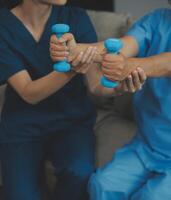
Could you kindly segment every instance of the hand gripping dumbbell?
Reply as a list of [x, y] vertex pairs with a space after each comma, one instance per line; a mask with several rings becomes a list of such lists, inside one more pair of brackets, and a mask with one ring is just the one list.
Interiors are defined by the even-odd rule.
[[[108, 53], [113, 54], [118, 54], [120, 50], [121, 48], [122, 50], [123, 45], [122, 41], [119, 39], [109, 39], [105, 41], [104, 44], [105, 48], [106, 48]], [[102, 87], [103, 86], [107, 88], [114, 88], [118, 86], [119, 84], [118, 82], [114, 82], [108, 79], [104, 76], [103, 76], [101, 80]]]
[[[64, 24], [55, 24], [57, 25], [53, 25], [52, 28], [52, 33], [55, 34], [56, 34], [57, 38], [61, 38], [63, 34], [68, 33], [70, 29], [70, 27], [68, 25]], [[67, 72], [71, 70], [71, 66], [70, 65], [67, 61], [68, 60], [65, 60], [55, 63], [53, 67], [55, 71], [62, 72]]]

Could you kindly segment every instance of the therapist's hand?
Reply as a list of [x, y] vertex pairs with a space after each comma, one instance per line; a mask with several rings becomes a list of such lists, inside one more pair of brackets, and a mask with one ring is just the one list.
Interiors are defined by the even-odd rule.
[[75, 56], [75, 58], [71, 60], [72, 70], [73, 70], [78, 73], [85, 74], [87, 73], [90, 67], [92, 67], [92, 65], [94, 62], [94, 60], [97, 54], [97, 48], [92, 46], [90, 46], [90, 48], [89, 46], [85, 52], [81, 52]]
[[116, 89], [118, 93], [129, 92], [129, 93], [133, 93], [137, 91], [142, 89], [142, 87], [144, 84], [147, 78], [147, 77], [143, 69], [139, 68], [138, 68], [132, 72], [126, 79], [122, 81], [118, 87]]

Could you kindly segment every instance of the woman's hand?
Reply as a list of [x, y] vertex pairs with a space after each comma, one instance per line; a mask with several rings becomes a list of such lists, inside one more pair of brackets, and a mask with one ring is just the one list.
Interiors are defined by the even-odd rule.
[[61, 61], [67, 59], [70, 55], [70, 61], [72, 60], [71, 58], [75, 58], [76, 54], [76, 50], [77, 44], [73, 35], [69, 33], [65, 34], [60, 38], [57, 38], [56, 35], [52, 35], [50, 39], [50, 49], [49, 47], [51, 59], [55, 62]]
[[142, 87], [145, 82], [147, 78], [146, 74], [145, 73], [141, 68], [137, 68], [137, 70], [133, 71], [125, 80], [121, 82], [120, 86], [117, 89], [116, 87], [117, 92], [121, 92], [120, 93], [124, 92], [128, 92], [133, 93], [137, 91], [142, 89]]

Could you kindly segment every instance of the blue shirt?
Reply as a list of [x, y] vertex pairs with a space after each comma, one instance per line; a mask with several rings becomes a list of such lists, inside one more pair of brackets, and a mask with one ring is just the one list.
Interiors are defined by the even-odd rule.
[[[142, 90], [136, 93], [134, 97], [135, 118], [138, 126], [137, 136], [134, 142], [136, 150], [148, 168], [154, 169], [156, 166], [158, 170], [162, 170], [166, 168], [171, 168], [171, 77], [161, 77], [159, 78], [148, 78]], [[161, 9], [153, 12], [147, 15], [141, 19], [129, 30], [128, 35], [135, 38], [139, 46], [139, 57], [147, 57], [159, 54], [165, 52], [171, 52], [171, 9]]]
[[[87, 126], [93, 126], [95, 119], [95, 111], [90, 99], [87, 94], [82, 75], [78, 75], [72, 79], [72, 80], [56, 93], [36, 105], [31, 105], [25, 102], [9, 84], [7, 88], [4, 107], [2, 113], [0, 127], [0, 141], [7, 142], [12, 141], [20, 141], [32, 139], [35, 139], [41, 136], [47, 136], [51, 134], [54, 134], [65, 129], [70, 129], [74, 124], [81, 123], [86, 123]], [[20, 20], [13, 15], [9, 10], [3, 8], [0, 12], [0, 83], [3, 84], [13, 75], [22, 70], [27, 70], [33, 80], [35, 80], [47, 75], [53, 71], [53, 65], [49, 53], [49, 42], [51, 34], [51, 26], [57, 23], [65, 23], [69, 25], [77, 41], [77, 42], [88, 43], [96, 42], [96, 34], [89, 18], [84, 10], [76, 8], [61, 6], [63, 7], [58, 7], [54, 6], [51, 14], [48, 20], [43, 33], [39, 42], [36, 42]]]

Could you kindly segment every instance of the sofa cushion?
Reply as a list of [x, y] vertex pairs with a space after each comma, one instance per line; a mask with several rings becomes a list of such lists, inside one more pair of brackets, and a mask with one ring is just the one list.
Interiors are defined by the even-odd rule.
[[130, 26], [132, 22], [132, 18], [127, 14], [119, 14], [112, 12], [93, 11], [89, 10], [88, 13], [96, 30], [99, 42], [100, 41], [102, 41], [108, 38], [115, 37], [119, 37], [123, 36]]
[[110, 160], [111, 160], [114, 153], [118, 148], [122, 147], [125, 143], [129, 142], [134, 135], [136, 128], [136, 124], [131, 121], [115, 115], [115, 113], [104, 111], [102, 111], [106, 113], [101, 114], [105, 117], [98, 122], [95, 127], [96, 139], [96, 164], [98, 167], [103, 165]]

